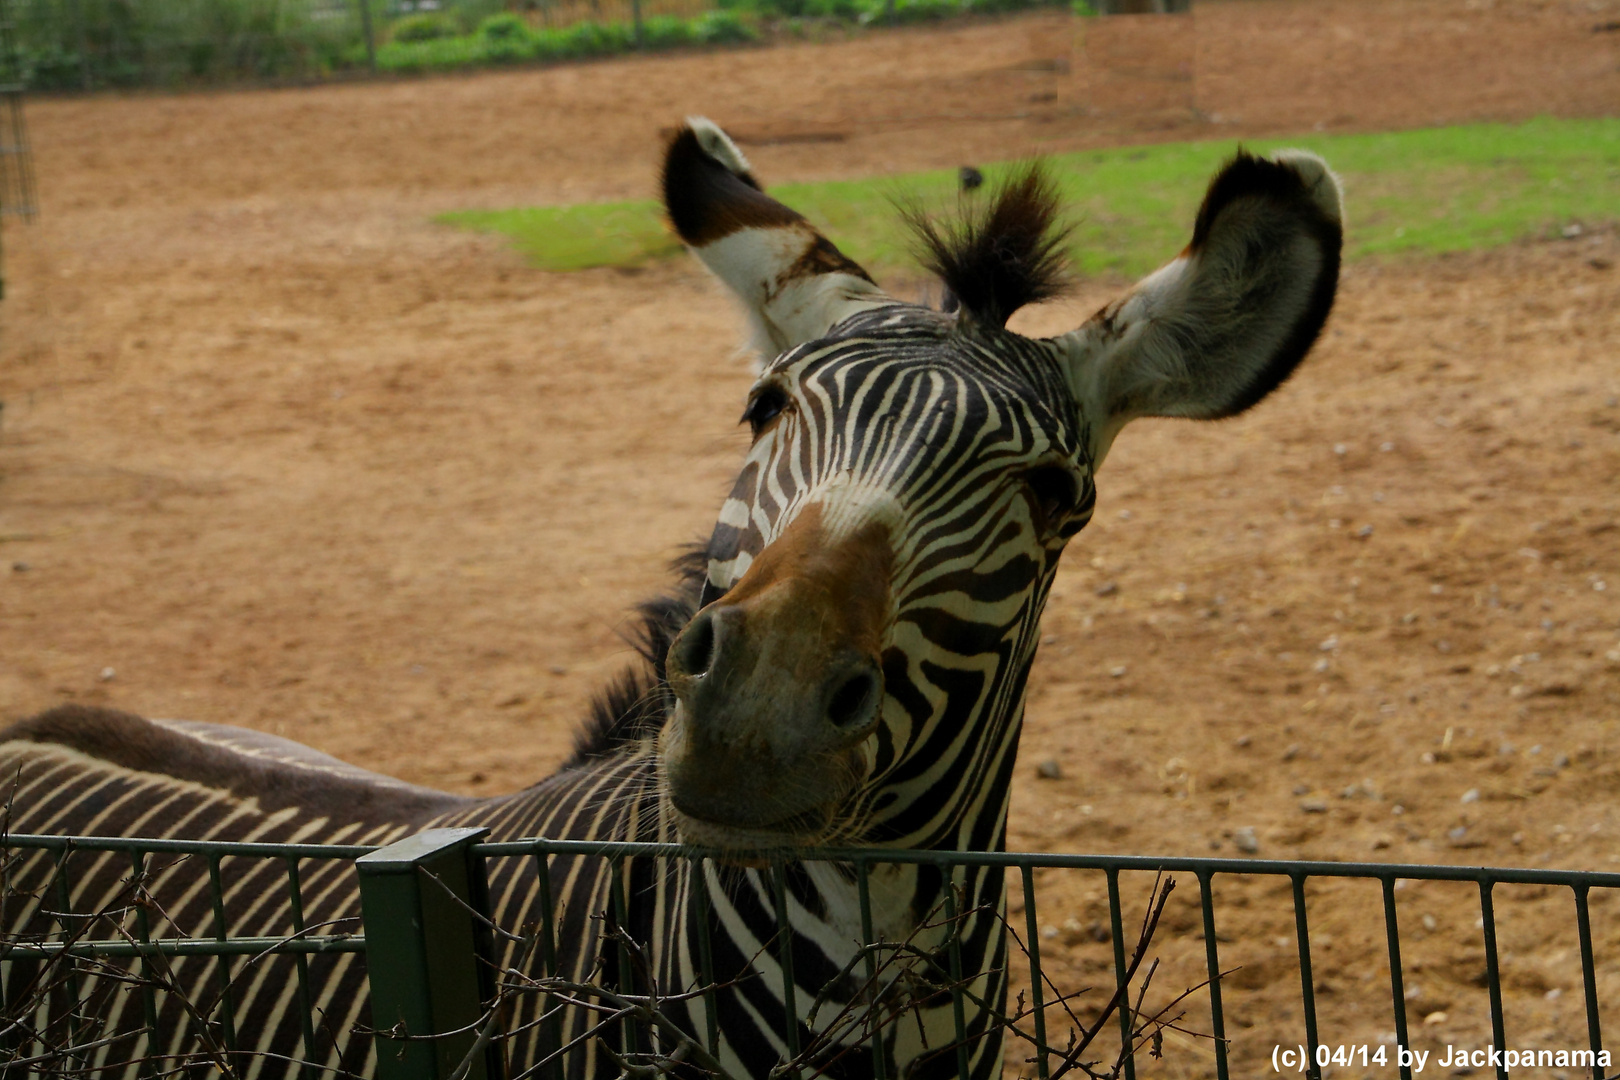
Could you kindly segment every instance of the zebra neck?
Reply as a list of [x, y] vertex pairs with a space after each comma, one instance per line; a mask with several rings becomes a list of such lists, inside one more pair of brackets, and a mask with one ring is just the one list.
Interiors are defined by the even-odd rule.
[[[856, 845], [934, 851], [1003, 851], [1009, 801], [1023, 718], [1027, 676], [1033, 659], [1032, 646], [966, 687], [943, 687], [950, 692], [920, 726], [927, 732], [910, 756], [927, 766], [911, 772], [902, 761], [888, 779], [867, 795], [871, 808], [855, 837]], [[961, 707], [962, 700], [972, 700], [972, 706]]]
[[659, 798], [655, 747], [651, 740], [644, 740], [616, 753], [560, 772], [520, 792], [491, 799], [433, 822], [438, 825], [478, 825], [490, 827], [492, 839], [501, 840], [537, 837], [556, 840], [673, 842], [676, 838], [667, 808]]

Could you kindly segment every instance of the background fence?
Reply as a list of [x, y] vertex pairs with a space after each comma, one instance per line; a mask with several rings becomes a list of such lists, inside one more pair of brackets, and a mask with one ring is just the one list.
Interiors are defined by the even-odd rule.
[[[1149, 1054], [1155, 1075], [1253, 1076], [1276, 1067], [1290, 1073], [1411, 1076], [1418, 1070], [1399, 1051], [1425, 1040], [1411, 979], [1410, 939], [1424, 937], [1431, 915], [1415, 916], [1411, 887], [1419, 882], [1455, 886], [1458, 911], [1477, 913], [1476, 932], [1462, 959], [1481, 968], [1475, 983], [1486, 1027], [1469, 1045], [1563, 1051], [1562, 1075], [1604, 1078], [1602, 990], [1617, 972], [1614, 918], [1593, 912], [1611, 906], [1620, 874], [1541, 870], [1148, 857], [825, 850], [803, 856], [852, 864], [863, 893], [871, 869], [888, 864], [1000, 864], [1009, 874], [1010, 979], [1016, 996], [1007, 1020], [1009, 1071], [1046, 1080], [1077, 1069], [1083, 1056], [1090, 1075], [1134, 1078]], [[541, 976], [555, 948], [556, 921], [545, 889], [535, 925], [499, 928], [488, 924], [487, 868], [498, 859], [608, 861], [621, 882], [634, 859], [703, 859], [702, 853], [667, 845], [530, 840], [483, 844], [483, 830], [435, 830], [382, 849], [27, 836], [4, 837], [5, 881], [24, 859], [53, 859], [57, 871], [46, 888], [0, 897], [8, 926], [43, 913], [51, 929], [0, 938], [0, 960], [9, 968], [0, 1037], [0, 1069], [88, 1075], [89, 1049], [103, 1044], [112, 996], [138, 993], [145, 1031], [156, 1028], [171, 957], [214, 957], [208, 994], [191, 994], [186, 1037], [169, 1030], [140, 1044], [154, 1076], [201, 1064], [235, 1063], [241, 989], [254, 966], [278, 956], [296, 990], [309, 1060], [320, 1059], [321, 1039], [353, 1037], [335, 1028], [315, 958], [363, 952], [369, 968], [373, 1026], [383, 1038], [378, 1075], [405, 1080], [452, 1076], [553, 1075], [564, 1063], [543, 1037], [539, 1060], [509, 1061], [499, 1024], [503, 995], [563, 993]], [[1575, 947], [1562, 1029], [1520, 1022], [1509, 987], [1513, 956], [1500, 947], [1503, 926], [1531, 892], [1561, 908]], [[1270, 944], [1222, 932], [1259, 897], [1285, 914], [1298, 975], [1287, 1007], [1235, 974]], [[206, 863], [214, 925], [188, 937], [151, 933], [162, 907], [144, 890], [156, 864], [196, 858]], [[231, 938], [235, 904], [262, 901], [263, 888], [243, 898], [222, 883], [267, 860], [290, 901], [282, 937]], [[1074, 948], [1056, 965], [1057, 933], [1046, 923], [1081, 881], [1106, 894], [1106, 916], [1081, 936], [1096, 958], [1089, 992], [1077, 983]], [[129, 860], [128, 888], [114, 902], [86, 911], [64, 869], [75, 852]], [[364, 926], [305, 925], [305, 898], [317, 876], [330, 891], [334, 872], [359, 875]], [[1345, 918], [1345, 906], [1378, 930], [1376, 943], [1330, 942], [1313, 923]], [[522, 944], [535, 978], [495, 977], [493, 935]], [[1349, 987], [1314, 972], [1325, 948], [1342, 971], [1349, 947], [1365, 975]], [[601, 1023], [621, 1023], [654, 1006], [625, 994]], [[959, 997], [967, 972], [911, 973]], [[963, 917], [947, 897], [936, 926]], [[1493, 1063], [1481, 1072], [1507, 1078], [1510, 1067]], [[623, 890], [616, 887], [611, 906], [622, 916]], [[870, 914], [863, 913], [865, 938], [874, 943]], [[806, 1057], [801, 1075], [816, 1074], [817, 1061]], [[84, 992], [98, 977], [103, 993]]]
[[[1052, 5], [1094, 13], [1088, 0], [14, 0], [19, 81], [30, 90], [64, 92], [127, 88], [207, 86], [241, 82], [304, 82], [385, 72], [414, 72], [567, 60], [622, 52], [741, 43], [767, 36], [804, 34], [815, 24], [911, 23], [970, 13], [998, 13]], [[1151, 0], [1157, 6], [1186, 11], [1188, 0]]]
[[[17, 42], [17, 32], [11, 0], [0, 0], [0, 217], [13, 216], [31, 220], [36, 211], [32, 162], [24, 120], [22, 100], [26, 79]], [[0, 274], [0, 298], [4, 297], [4, 277]]]

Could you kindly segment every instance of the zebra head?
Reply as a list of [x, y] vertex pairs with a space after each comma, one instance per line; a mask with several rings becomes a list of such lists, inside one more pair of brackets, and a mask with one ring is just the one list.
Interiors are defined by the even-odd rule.
[[952, 231], [916, 220], [931, 265], [951, 292], [947, 313], [893, 299], [801, 216], [763, 193], [738, 147], [708, 120], [689, 120], [668, 144], [663, 191], [671, 223], [700, 260], [743, 301], [763, 362], [743, 415], [755, 439], [710, 540], [701, 609], [671, 645], [667, 668], [677, 703], [659, 738], [665, 785], [685, 841], [734, 848], [841, 842], [977, 850], [1000, 847], [1028, 674], [1044, 603], [1064, 544], [1090, 520], [1096, 470], [1122, 426], [1140, 416], [1223, 418], [1248, 408], [1285, 380], [1315, 341], [1335, 296], [1342, 236], [1339, 185], [1320, 159], [1298, 151], [1263, 159], [1240, 153], [1213, 179], [1185, 251], [1073, 332], [1052, 339], [1028, 339], [1004, 328], [1015, 308], [1055, 293], [1063, 243], [1052, 186], [1034, 169], [1006, 184], [979, 217]]

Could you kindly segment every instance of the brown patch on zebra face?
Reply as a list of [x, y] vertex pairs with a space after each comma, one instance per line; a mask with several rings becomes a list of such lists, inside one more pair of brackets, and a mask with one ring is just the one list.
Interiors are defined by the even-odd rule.
[[891, 617], [892, 549], [887, 525], [867, 521], [838, 536], [827, 527], [821, 503], [807, 505], [726, 595], [701, 611], [671, 646], [667, 671], [679, 705], [660, 737], [665, 777], [685, 841], [716, 846], [753, 847], [816, 841], [834, 826], [839, 808], [863, 778], [866, 763], [859, 747], [877, 726], [884, 698], [879, 655]]
[[778, 291], [793, 280], [837, 273], [848, 274], [869, 282], [872, 280], [865, 269], [848, 257], [829, 240], [818, 232], [809, 228], [810, 242], [800, 257], [776, 279]]

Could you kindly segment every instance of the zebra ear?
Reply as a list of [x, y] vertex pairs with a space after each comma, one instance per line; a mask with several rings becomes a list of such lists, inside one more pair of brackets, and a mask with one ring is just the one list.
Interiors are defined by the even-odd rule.
[[1133, 418], [1151, 416], [1213, 419], [1234, 415], [1255, 404], [1283, 382], [1309, 351], [1329, 314], [1336, 292], [1342, 243], [1342, 206], [1339, 182], [1321, 159], [1304, 151], [1282, 151], [1269, 160], [1240, 151], [1213, 179], [1196, 220], [1191, 242], [1181, 254], [1062, 340], [1070, 357], [1070, 378], [1084, 417], [1091, 425], [1093, 462], [1100, 463], [1119, 430]]
[[865, 270], [847, 257], [796, 212], [764, 193], [740, 150], [720, 128], [704, 118], [689, 118], [668, 142], [663, 169], [663, 197], [669, 219], [680, 238], [706, 266], [742, 300], [748, 312], [756, 346], [766, 360], [800, 343], [822, 337], [833, 325], [861, 310], [896, 303], [876, 286]]

